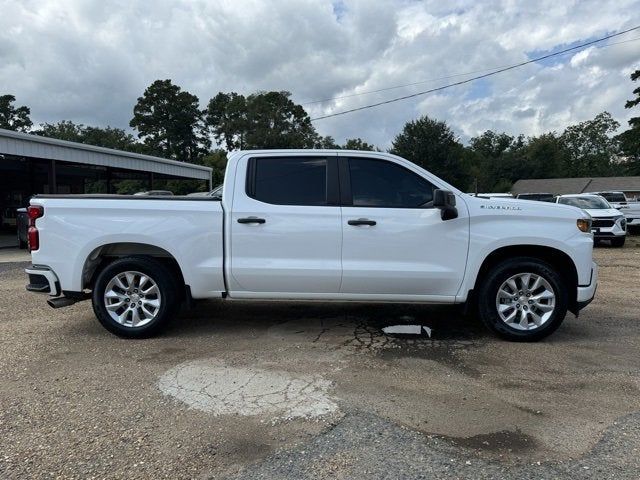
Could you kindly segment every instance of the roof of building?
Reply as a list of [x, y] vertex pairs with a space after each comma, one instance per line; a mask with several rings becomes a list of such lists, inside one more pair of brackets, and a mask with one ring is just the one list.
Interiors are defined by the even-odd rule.
[[523, 179], [516, 181], [512, 187], [511, 192], [515, 194], [525, 193], [546, 192], [559, 195], [564, 194], [571, 194], [587, 192], [609, 191], [640, 192], [640, 176], [633, 176], [629, 177], [591, 177], [569, 178], [539, 179]]
[[206, 180], [210, 181], [212, 171], [210, 167], [203, 166], [152, 156], [61, 140], [8, 130], [0, 129], [0, 154], [56, 160], [84, 164], [104, 166], [150, 172], [172, 176]]

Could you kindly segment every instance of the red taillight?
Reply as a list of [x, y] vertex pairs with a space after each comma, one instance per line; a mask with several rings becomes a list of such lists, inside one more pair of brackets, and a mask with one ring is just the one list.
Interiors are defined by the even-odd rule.
[[39, 205], [31, 205], [27, 207], [27, 213], [29, 220], [29, 225], [27, 238], [29, 251], [39, 250], [39, 233], [37, 228], [35, 224], [37, 218], [41, 218], [44, 214], [44, 208]]
[[27, 209], [27, 213], [30, 220], [31, 220], [30, 225], [33, 225], [33, 222], [38, 218], [42, 217], [44, 213], [44, 210], [42, 206], [38, 205], [30, 205]]
[[36, 227], [31, 225], [28, 229], [28, 245], [29, 251], [39, 250], [39, 233]]

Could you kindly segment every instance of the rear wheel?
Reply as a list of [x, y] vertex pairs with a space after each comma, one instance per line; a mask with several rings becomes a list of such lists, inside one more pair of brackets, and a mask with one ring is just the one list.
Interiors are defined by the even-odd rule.
[[109, 331], [119, 336], [129, 338], [143, 338], [157, 334], [165, 327], [176, 313], [179, 306], [179, 290], [174, 276], [164, 264], [150, 257], [129, 257], [115, 260], [104, 268], [97, 277], [92, 296], [93, 309], [100, 323]]
[[478, 307], [480, 318], [488, 328], [503, 338], [516, 341], [537, 341], [551, 334], [560, 326], [566, 315], [568, 304], [568, 293], [565, 280], [552, 266], [538, 259], [526, 257], [520, 257], [503, 261], [494, 267], [483, 280], [478, 292]]
[[625, 243], [626, 238], [627, 237], [623, 236], [618, 238], [613, 238], [611, 239], [611, 243], [612, 247], [623, 247]]

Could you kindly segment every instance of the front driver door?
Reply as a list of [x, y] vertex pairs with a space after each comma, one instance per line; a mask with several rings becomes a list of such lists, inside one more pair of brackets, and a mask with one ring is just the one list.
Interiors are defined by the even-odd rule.
[[409, 167], [388, 159], [357, 157], [339, 157], [343, 228], [342, 264], [343, 268], [341, 292], [347, 294], [365, 294], [400, 299], [404, 297], [423, 296], [428, 300], [448, 302], [453, 300], [463, 280], [469, 240], [469, 218], [464, 206], [458, 206], [459, 216], [455, 219], [442, 221], [440, 210], [432, 207], [434, 185]]

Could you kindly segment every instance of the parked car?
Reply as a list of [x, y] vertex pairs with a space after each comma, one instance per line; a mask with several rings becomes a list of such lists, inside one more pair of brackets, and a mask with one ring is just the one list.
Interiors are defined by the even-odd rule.
[[135, 193], [134, 195], [139, 196], [174, 196], [173, 192], [166, 190], [152, 190], [148, 191], [143, 191]]
[[27, 212], [27, 208], [20, 208], [16, 210], [16, 217], [17, 237], [18, 245], [20, 249], [26, 249], [28, 241], [28, 228], [29, 224]]
[[594, 237], [594, 241], [605, 240], [609, 240], [613, 246], [618, 247], [624, 246], [626, 237], [626, 220], [623, 214], [612, 206], [606, 199], [599, 195], [593, 194], [576, 194], [572, 195], [562, 195], [556, 198], [557, 203], [574, 206], [585, 210], [592, 218], [592, 230]]
[[508, 339], [524, 341], [538, 340], [558, 329], [568, 309], [576, 314], [594, 298], [599, 271], [592, 258], [593, 241], [589, 216], [579, 208], [514, 200], [488, 199], [466, 195], [415, 164], [389, 153], [340, 150], [266, 150], [233, 152], [229, 155], [222, 197], [168, 197], [164, 199], [138, 197], [40, 195], [33, 198], [28, 211], [33, 225], [30, 236], [33, 266], [26, 269], [30, 291], [48, 292], [51, 307], [65, 306], [90, 297], [96, 317], [107, 330], [123, 337], [142, 337], [157, 333], [174, 317], [180, 303], [198, 299], [347, 301], [464, 304], [498, 335]]
[[623, 191], [605, 191], [601, 192], [591, 192], [601, 196], [609, 202], [613, 208], [620, 210], [625, 216], [628, 227], [635, 228], [640, 228], [640, 203], [634, 202], [627, 198]]
[[520, 193], [522, 194], [517, 194], [515, 198], [525, 200], [541, 201], [552, 202], [554, 199], [554, 195], [550, 193]]
[[220, 197], [221, 199], [223, 186], [224, 185], [220, 185], [210, 191], [204, 192], [196, 192], [188, 194], [185, 196], [207, 197]]

